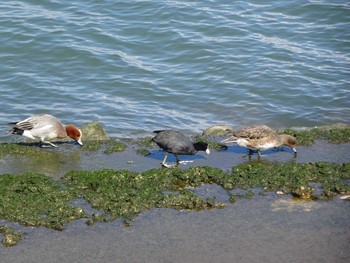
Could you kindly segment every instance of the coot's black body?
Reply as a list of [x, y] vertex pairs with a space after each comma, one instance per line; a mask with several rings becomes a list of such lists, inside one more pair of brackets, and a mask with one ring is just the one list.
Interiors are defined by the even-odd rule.
[[152, 140], [161, 148], [167, 153], [161, 165], [167, 166], [165, 164], [168, 152], [174, 154], [176, 159], [177, 165], [180, 161], [176, 155], [193, 155], [200, 151], [205, 151], [209, 154], [210, 152], [208, 148], [208, 144], [204, 142], [193, 143], [189, 138], [179, 131], [173, 130], [158, 130], [153, 132], [157, 134]]

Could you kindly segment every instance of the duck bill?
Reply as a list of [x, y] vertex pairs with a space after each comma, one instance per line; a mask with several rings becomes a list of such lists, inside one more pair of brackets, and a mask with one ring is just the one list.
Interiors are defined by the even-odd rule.
[[77, 143], [82, 146], [83, 144], [81, 140], [79, 140], [81, 139], [77, 140]]
[[208, 149], [206, 149], [206, 153], [209, 155], [210, 154], [210, 150]]
[[296, 148], [292, 148], [293, 151], [296, 155], [297, 151]]

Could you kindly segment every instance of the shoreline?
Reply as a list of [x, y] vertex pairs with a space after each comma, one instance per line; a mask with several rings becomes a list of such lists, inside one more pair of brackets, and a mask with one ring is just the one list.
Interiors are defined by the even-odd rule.
[[[348, 226], [350, 203], [336, 198], [331, 201], [319, 201], [315, 202], [305, 201], [295, 202], [287, 196], [270, 194], [255, 196], [251, 199], [241, 199], [223, 209], [218, 209], [197, 211], [180, 211], [173, 209], [153, 209], [141, 213], [135, 220], [131, 227], [126, 227], [120, 219], [105, 223], [98, 223], [88, 227], [82, 219], [71, 222], [62, 232], [45, 228], [23, 228], [26, 233], [18, 244], [10, 248], [0, 247], [2, 259], [7, 262], [42, 262], [46, 263], [73, 262], [137, 262], [240, 262], [245, 263], [260, 262], [263, 257], [265, 262], [280, 262], [287, 259], [292, 262], [311, 262], [315, 260], [319, 262], [347, 262], [350, 255], [348, 248], [349, 235]], [[224, 199], [223, 194], [218, 194], [216, 188], [212, 189], [203, 186], [198, 191], [208, 195], [214, 193], [219, 199]], [[17, 229], [18, 225], [12, 223], [11, 226]]]
[[[5, 203], [9, 212], [3, 212], [0, 225], [15, 226], [13, 231], [2, 229], [3, 236], [10, 235], [14, 238], [17, 232], [19, 240], [13, 244], [22, 243], [22, 231], [26, 232], [27, 227], [8, 222], [12, 221], [31, 226], [42, 226], [65, 231], [77, 222], [82, 220], [93, 228], [97, 224], [123, 220], [125, 226], [130, 225], [132, 229], [139, 216], [155, 209], [165, 209], [205, 211], [226, 209], [245, 199], [253, 198], [253, 204], [262, 196], [278, 195], [273, 198], [274, 202], [281, 198], [293, 203], [292, 196], [300, 200], [309, 200], [338, 199], [339, 195], [350, 195], [350, 165], [349, 142], [337, 144], [317, 139], [312, 145], [298, 146], [298, 154], [295, 159], [290, 149], [264, 151], [260, 163], [256, 159], [256, 154], [250, 162], [245, 156], [246, 150], [232, 144], [225, 150], [212, 150], [208, 157], [203, 152], [193, 156], [181, 156], [181, 160], [194, 161], [185, 165], [180, 165], [179, 169], [175, 168], [165, 169], [159, 167], [165, 153], [157, 147], [149, 143], [149, 138], [118, 140], [111, 138], [110, 141], [86, 143], [85, 149], [69, 142], [60, 144], [58, 148], [41, 148], [31, 144], [1, 144], [0, 149], [9, 151], [0, 155], [0, 180], [8, 179], [7, 185], [3, 185], [11, 198], [16, 199], [23, 194], [28, 200], [26, 206], [46, 200], [54, 199], [47, 216], [36, 219], [29, 219], [25, 216], [19, 221], [13, 217], [11, 221], [8, 213], [19, 213], [12, 209], [18, 207], [20, 213], [22, 203]], [[132, 195], [131, 199], [134, 205], [129, 207], [123, 212], [107, 207], [114, 202], [110, 197], [116, 193], [116, 198], [134, 191], [141, 192], [146, 189], [147, 196]], [[211, 192], [214, 187], [211, 197], [202, 197], [196, 193], [199, 188]], [[326, 186], [322, 174], [333, 177], [335, 185]], [[303, 180], [291, 185], [289, 181], [295, 181], [297, 173], [303, 173]], [[26, 215], [35, 218], [36, 211], [47, 211], [48, 208], [33, 207], [34, 215]], [[90, 192], [85, 192], [95, 181], [101, 188], [91, 188]], [[218, 197], [223, 190], [226, 194], [223, 204]], [[117, 175], [121, 176], [116, 184], [109, 180]], [[107, 193], [112, 186], [109, 197], [100, 196], [98, 192]], [[117, 191], [119, 183], [125, 184], [132, 184]], [[211, 144], [217, 143], [218, 139], [210, 135]], [[57, 184], [65, 189], [63, 196], [61, 189], [57, 190]], [[37, 199], [36, 190], [44, 199]], [[176, 160], [169, 154], [169, 162]], [[286, 182], [277, 181], [286, 176]], [[64, 209], [57, 214], [54, 209]], [[102, 184], [103, 178], [107, 178], [106, 184]], [[147, 200], [138, 204], [135, 200]], [[123, 207], [124, 201], [116, 206]], [[244, 178], [240, 183], [236, 178]], [[45, 223], [48, 215], [50, 223]], [[62, 202], [57, 208], [53, 205]], [[61, 219], [54, 218], [56, 213]], [[269, 182], [265, 186], [260, 182]], [[62, 216], [66, 212], [67, 220]], [[21, 193], [23, 189], [30, 192]], [[163, 179], [171, 180], [171, 184]], [[314, 178], [315, 173], [320, 179]], [[19, 181], [22, 186], [17, 188]], [[149, 196], [149, 192], [156, 196]], [[324, 189], [333, 189], [328, 192]], [[246, 184], [251, 178], [252, 182]], [[342, 203], [347, 204], [346, 199]], [[316, 204], [323, 201], [315, 201]], [[255, 179], [254, 174], [258, 175]]]

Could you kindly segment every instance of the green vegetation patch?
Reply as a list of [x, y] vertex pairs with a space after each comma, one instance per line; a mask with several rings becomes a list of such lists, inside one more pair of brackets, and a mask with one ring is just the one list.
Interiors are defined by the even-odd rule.
[[141, 155], [146, 156], [150, 154], [152, 154], [151, 153], [150, 149], [154, 147], [155, 143], [152, 141], [152, 137], [142, 137], [144, 138], [139, 138], [135, 140], [132, 141], [132, 145], [133, 144], [139, 147], [143, 147], [142, 148], [138, 148], [134, 151], [138, 154]]
[[296, 137], [298, 145], [310, 145], [314, 143], [316, 139], [321, 140], [326, 140], [332, 143], [338, 144], [342, 143], [346, 143], [350, 142], [350, 127], [347, 127], [343, 128], [332, 128], [328, 129], [324, 128], [314, 128], [310, 130], [302, 130], [286, 129], [282, 131], [280, 131], [281, 135], [283, 133], [292, 135]]
[[[339, 194], [350, 194], [350, 185], [345, 182], [345, 179], [350, 179], [350, 163], [340, 164], [320, 162], [314, 163], [285, 163], [253, 162], [249, 163], [242, 164], [233, 168], [231, 176], [234, 187], [237, 188], [247, 189], [255, 187], [260, 187], [268, 191], [281, 191], [286, 194], [292, 194], [295, 196], [302, 198], [327, 199]], [[315, 194], [311, 183], [322, 183], [322, 192], [319, 194]]]
[[116, 139], [108, 139], [110, 140], [102, 141], [97, 140], [95, 141], [83, 141], [84, 145], [82, 146], [60, 142], [59, 143], [55, 142], [58, 148], [50, 147], [41, 147], [40, 142], [30, 143], [0, 143], [0, 159], [8, 155], [23, 155], [35, 158], [41, 158], [46, 159], [50, 158], [57, 159], [64, 159], [67, 154], [67, 149], [70, 153], [73, 149], [73, 151], [79, 151], [79, 150], [95, 152], [99, 151], [102, 149], [104, 153], [109, 154], [116, 152], [121, 152], [126, 150], [127, 145], [123, 143]]
[[109, 154], [116, 152], [120, 152], [125, 151], [127, 147], [126, 144], [123, 143], [116, 139], [112, 139], [106, 142], [107, 149], [104, 152], [104, 153]]
[[[251, 198], [254, 194], [254, 187], [268, 191], [276, 191], [307, 199], [329, 199], [338, 194], [350, 195], [350, 163], [340, 164], [320, 162], [314, 163], [297, 163], [249, 162], [233, 167], [232, 172], [225, 172], [221, 169], [209, 167], [191, 167], [185, 170], [174, 168], [168, 169], [162, 168], [149, 170], [141, 173], [124, 170], [114, 170], [106, 169], [95, 171], [88, 171], [78, 170], [69, 172], [57, 182], [45, 175], [30, 173], [19, 175], [0, 174], [0, 219], [19, 223], [26, 226], [41, 226], [61, 230], [68, 222], [81, 218], [88, 218], [87, 224], [110, 221], [121, 217], [127, 226], [132, 224], [133, 220], [139, 213], [154, 208], [167, 208], [197, 210], [217, 208], [222, 208], [226, 205], [215, 201], [215, 197], [205, 198], [197, 195], [191, 189], [203, 184], [215, 184], [219, 185], [228, 191], [229, 202], [233, 203], [240, 198]], [[72, 205], [76, 199], [84, 199], [94, 210], [94, 214], [85, 212], [85, 204], [81, 207]], [[245, 192], [245, 194], [232, 194], [233, 189]], [[315, 182], [321, 188], [314, 192]]]
[[83, 141], [84, 145], [82, 147], [81, 145], [82, 149], [82, 150], [87, 151], [97, 152], [98, 151], [106, 144], [106, 141]]
[[140, 148], [136, 150], [136, 153], [140, 155], [146, 156], [151, 154], [150, 150], [144, 148]]
[[152, 142], [152, 137], [144, 137], [142, 138], [138, 138], [138, 139], [133, 141], [134, 144], [144, 147], [153, 147], [154, 145], [153, 140]]
[[0, 146], [0, 158], [2, 158], [7, 155], [11, 154], [16, 155], [28, 155], [40, 157], [41, 156], [46, 159], [48, 155], [55, 155], [55, 153], [54, 152], [46, 151], [49, 149], [45, 149], [38, 147], [41, 145], [38, 143], [1, 143]]
[[244, 198], [248, 199], [252, 199], [255, 194], [256, 193], [252, 190], [248, 190], [244, 193], [233, 193], [231, 194], [229, 199], [230, 203], [234, 203], [235, 202], [239, 199]]
[[20, 242], [24, 233], [23, 231], [19, 231], [15, 232], [13, 228], [6, 226], [0, 226], [0, 233], [3, 234], [3, 238], [2, 242], [5, 247], [10, 247], [15, 245], [19, 242]]
[[[185, 186], [198, 186], [199, 184], [211, 182], [208, 180], [202, 180], [205, 178], [215, 177], [213, 173], [210, 177], [205, 170], [208, 168], [190, 168], [189, 170], [169, 169], [153, 169], [142, 173], [132, 172], [125, 170], [120, 170], [81, 171], [72, 171], [66, 174], [63, 179], [69, 191], [76, 197], [81, 197], [88, 201], [94, 209], [105, 211], [98, 215], [94, 215], [92, 221], [108, 221], [121, 217], [125, 219], [129, 222], [131, 218], [143, 211], [153, 208], [159, 208], [164, 207], [182, 209], [190, 209], [199, 210], [219, 206], [218, 204], [209, 203], [205, 200], [195, 195], [190, 191], [183, 190]], [[176, 191], [180, 189], [180, 192], [165, 194], [164, 191]], [[202, 173], [207, 175], [196, 179], [195, 176]]]
[[81, 218], [86, 216], [81, 208], [70, 205], [71, 195], [68, 191], [62, 188], [60, 182], [54, 181], [49, 177], [44, 175], [31, 173], [27, 173], [22, 175], [11, 175], [5, 174], [0, 176], [0, 218], [5, 220], [17, 222], [26, 226], [41, 226], [61, 230], [65, 224], [75, 219]]

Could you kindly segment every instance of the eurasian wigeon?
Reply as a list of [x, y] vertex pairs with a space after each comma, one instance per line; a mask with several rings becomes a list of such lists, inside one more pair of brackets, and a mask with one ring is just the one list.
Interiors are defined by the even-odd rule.
[[45, 114], [43, 115], [38, 115], [30, 117], [24, 120], [18, 122], [10, 123], [13, 127], [10, 132], [13, 134], [20, 135], [32, 139], [40, 139], [42, 143], [48, 144], [54, 147], [58, 147], [56, 145], [46, 140], [58, 138], [64, 138], [68, 136], [76, 141], [81, 145], [84, 145], [81, 141], [82, 134], [80, 130], [72, 124], [65, 126], [55, 117], [51, 115]]
[[265, 125], [257, 125], [248, 127], [238, 130], [231, 130], [233, 136], [230, 137], [222, 141], [224, 143], [237, 143], [239, 146], [244, 147], [249, 149], [249, 154], [251, 155], [253, 151], [257, 151], [259, 156], [261, 155], [260, 151], [280, 147], [284, 145], [290, 147], [295, 154], [297, 153], [296, 146], [296, 140], [293, 136], [286, 134], [278, 135], [274, 130], [269, 127]]
[[169, 153], [175, 154], [176, 162], [176, 166], [180, 163], [185, 163], [182, 161], [180, 161], [177, 155], [193, 155], [200, 151], [206, 151], [207, 154], [210, 154], [210, 150], [208, 148], [208, 144], [204, 142], [198, 142], [194, 143], [187, 137], [179, 131], [173, 130], [157, 130], [153, 132], [157, 134], [152, 140], [161, 148], [166, 152], [166, 154], [161, 164], [162, 166], [166, 167], [170, 167], [170, 165], [166, 164], [166, 160]]

